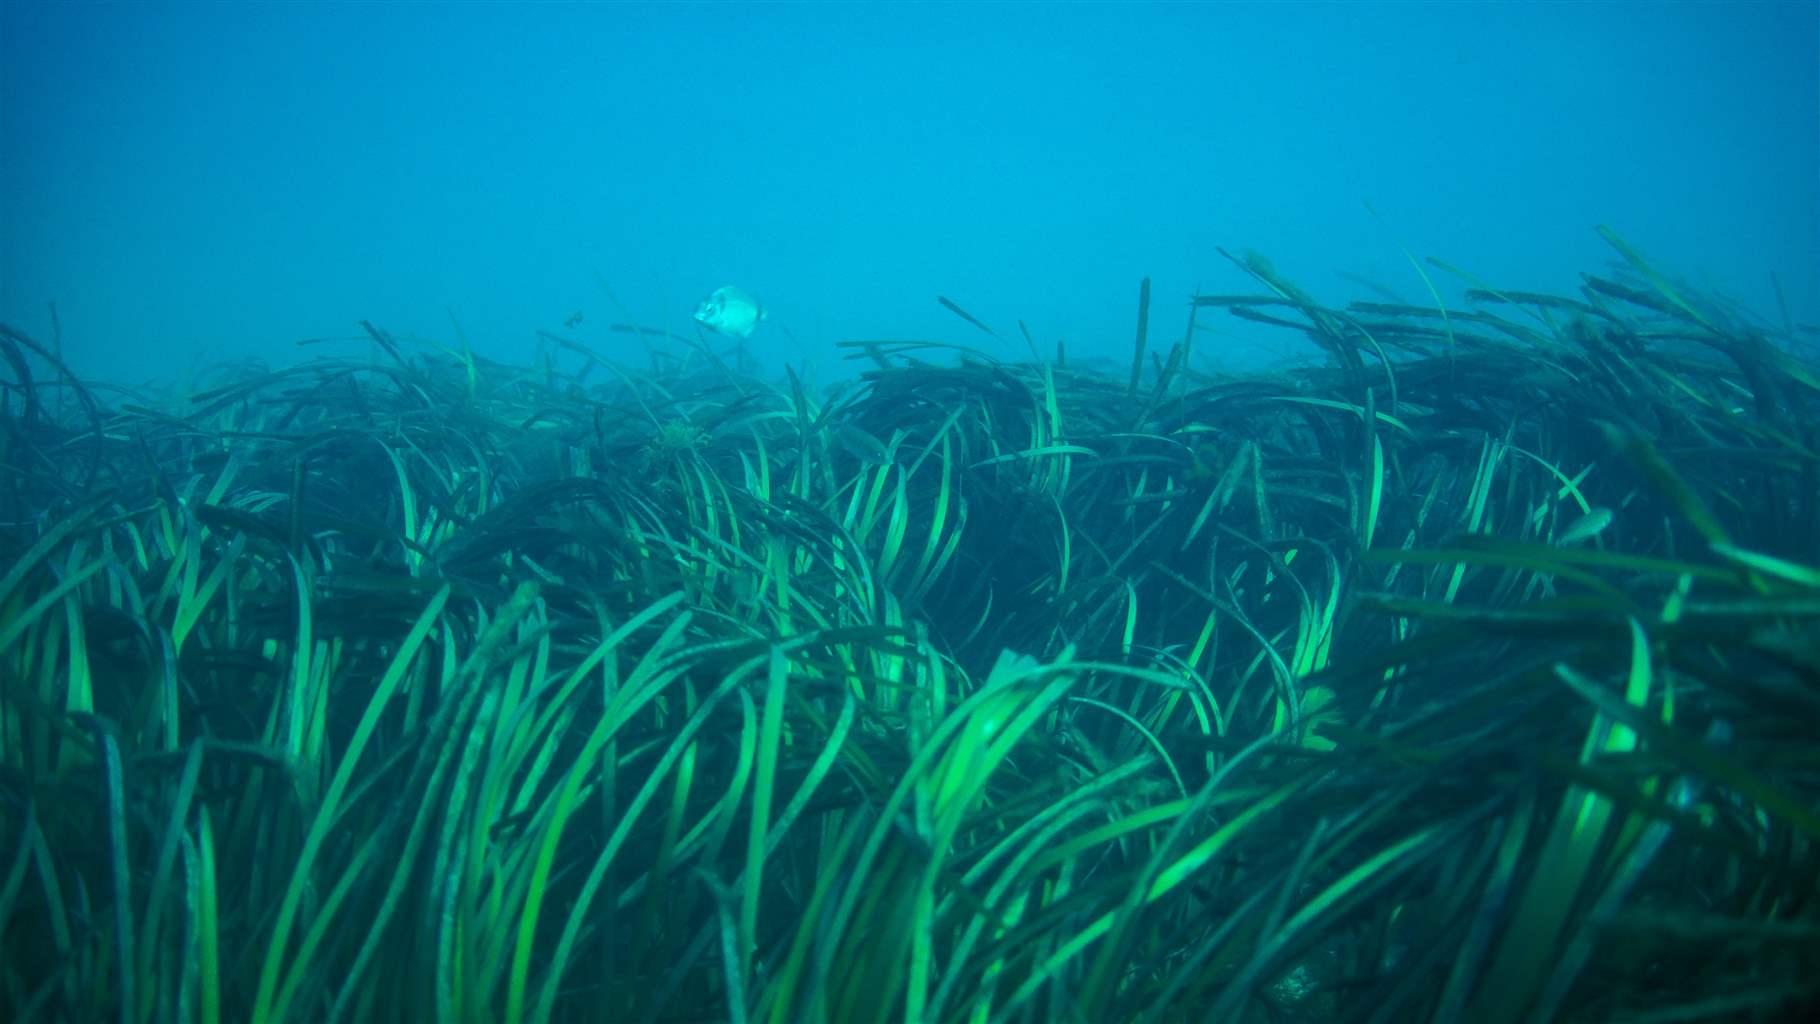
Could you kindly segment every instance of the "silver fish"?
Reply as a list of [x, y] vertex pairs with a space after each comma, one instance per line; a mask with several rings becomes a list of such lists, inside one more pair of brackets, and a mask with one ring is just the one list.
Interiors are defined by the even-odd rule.
[[700, 302], [694, 314], [694, 319], [717, 333], [743, 339], [749, 337], [766, 314], [764, 309], [756, 298], [743, 290], [733, 286], [724, 286], [716, 289]]
[[1565, 546], [1595, 537], [1613, 523], [1614, 513], [1610, 508], [1594, 507], [1572, 522], [1565, 529], [1555, 540], [1556, 546]]
[[891, 454], [883, 442], [874, 435], [854, 425], [846, 424], [836, 428], [832, 436], [836, 445], [855, 457], [864, 465], [887, 465], [893, 461]]

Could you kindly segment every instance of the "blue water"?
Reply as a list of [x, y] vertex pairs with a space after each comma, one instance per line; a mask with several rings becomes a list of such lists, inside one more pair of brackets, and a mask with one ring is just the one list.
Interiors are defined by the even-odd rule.
[[[67, 357], [83, 372], [127, 383], [174, 376], [195, 359], [300, 359], [297, 338], [351, 336], [359, 320], [446, 344], [460, 331], [481, 352], [524, 359], [543, 330], [583, 313], [571, 334], [612, 355], [639, 360], [639, 343], [607, 327], [628, 318], [684, 332], [699, 297], [728, 282], [762, 295], [771, 315], [754, 340], [763, 355], [837, 369], [836, 339], [938, 336], [1021, 357], [1021, 345], [995, 343], [936, 305], [942, 294], [1010, 333], [1021, 318], [1045, 347], [1066, 338], [1071, 353], [1127, 357], [1140, 278], [1154, 278], [1153, 337], [1176, 338], [1192, 292], [1246, 290], [1250, 284], [1216, 249], [1256, 249], [1322, 300], [1364, 296], [1355, 274], [1424, 303], [1428, 292], [1403, 252], [1440, 257], [1502, 287], [1565, 290], [1613, 257], [1593, 228], [1608, 223], [1662, 265], [1780, 319], [1770, 277], [1779, 274], [1795, 319], [1820, 320], [1820, 7], [1814, 3], [1087, 5], [94, 5], [4, 0], [0, 23], [0, 319], [48, 340], [54, 301]], [[1204, 370], [1236, 369], [1298, 356], [1283, 334], [1220, 321], [1198, 348]], [[1458, 302], [1461, 282], [1431, 270], [1446, 300]]]

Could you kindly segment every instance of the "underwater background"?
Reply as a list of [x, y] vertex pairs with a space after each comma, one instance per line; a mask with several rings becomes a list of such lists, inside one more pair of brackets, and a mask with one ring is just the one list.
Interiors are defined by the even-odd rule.
[[[753, 340], [769, 357], [825, 363], [837, 338], [943, 336], [957, 325], [931, 298], [945, 294], [992, 324], [1024, 320], [1038, 339], [1121, 360], [1130, 341], [1133, 286], [1148, 275], [1172, 332], [1190, 293], [1232, 288], [1239, 276], [1214, 247], [1262, 249], [1328, 298], [1366, 297], [1351, 273], [1406, 296], [1427, 291], [1401, 251], [1436, 255], [1503, 286], [1558, 290], [1609, 257], [1591, 226], [1607, 223], [1667, 264], [1759, 310], [1775, 310], [1774, 272], [1797, 319], [1820, 311], [1820, 18], [1814, 3], [754, 4], [81, 4], [10, 0], [0, 12], [0, 316], [45, 335], [52, 301], [74, 364], [134, 379], [200, 356], [290, 361], [296, 339], [346, 336], [358, 319], [448, 342], [453, 314], [478, 350], [509, 358], [580, 311], [579, 336], [625, 348], [606, 328], [627, 319], [677, 331], [710, 288], [737, 283], [767, 303], [772, 328]], [[1221, 369], [1305, 354], [1276, 338], [1226, 325], [1204, 352]]]
[[1545, 1024], [1773, 1023], [1820, 1020], [1820, 19], [1816, 4], [72, 4], [0, 4], [0, 1021], [183, 1024], [404, 1021], [443, 1024]]

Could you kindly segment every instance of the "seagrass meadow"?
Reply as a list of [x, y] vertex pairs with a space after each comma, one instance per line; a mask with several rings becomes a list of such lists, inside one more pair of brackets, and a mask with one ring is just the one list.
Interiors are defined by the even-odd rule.
[[[955, 321], [978, 344], [844, 342], [857, 372], [827, 387], [745, 371], [702, 344], [665, 339], [634, 367], [552, 334], [535, 365], [509, 366], [367, 328], [369, 353], [276, 369], [228, 368], [181, 394], [145, 395], [71, 377], [51, 342], [5, 327], [0, 475], [0, 1015], [13, 1021], [232, 1022], [1297, 1022], [1764, 1021], [1801, 1019], [1820, 993], [1820, 395], [1812, 327], [1761, 320], [1677, 284], [1608, 232], [1615, 264], [1569, 296], [1502, 291], [1435, 260], [1418, 266], [1429, 303], [1324, 305], [1257, 256], [1233, 256], [1256, 288], [1192, 300], [1185, 334], [1163, 342], [1145, 287], [1130, 374], [1085, 370], [1023, 333]], [[1321, 366], [1241, 377], [1208, 375], [1207, 324], [1232, 317], [1313, 341]]]

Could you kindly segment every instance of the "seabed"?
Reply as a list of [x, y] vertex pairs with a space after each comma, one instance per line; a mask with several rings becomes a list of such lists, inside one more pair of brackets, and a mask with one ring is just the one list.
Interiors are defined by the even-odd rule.
[[[1023, 334], [955, 321], [979, 345], [844, 342], [856, 372], [828, 387], [749, 373], [699, 342], [662, 342], [649, 366], [625, 367], [556, 334], [535, 366], [507, 366], [367, 328], [372, 355], [223, 372], [183, 394], [148, 396], [74, 379], [49, 343], [0, 327], [0, 1015], [15, 1021], [250, 1022], [1288, 1022], [1773, 1021], [1805, 1019], [1820, 986], [1820, 330], [1756, 319], [1676, 284], [1609, 232], [1618, 263], [1570, 296], [1509, 292], [1472, 279], [1465, 304], [1323, 306], [1257, 256], [1237, 257], [1256, 290], [1194, 299], [1181, 341], [1158, 341], [1145, 286], [1130, 373], [1081, 368]], [[1252, 376], [1209, 376], [1206, 325], [1231, 315], [1312, 341], [1324, 365]]]

